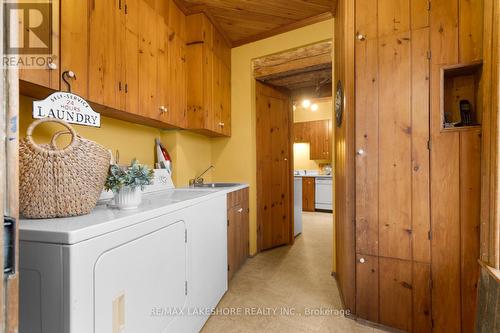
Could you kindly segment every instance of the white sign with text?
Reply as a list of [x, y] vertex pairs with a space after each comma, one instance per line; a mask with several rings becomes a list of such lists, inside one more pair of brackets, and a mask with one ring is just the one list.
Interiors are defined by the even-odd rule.
[[94, 111], [88, 103], [84, 99], [77, 95], [66, 92], [55, 92], [43, 100], [33, 102], [33, 118], [37, 119], [46, 118], [52, 118], [62, 120], [72, 124], [75, 124], [94, 127], [100, 127], [100, 114]]

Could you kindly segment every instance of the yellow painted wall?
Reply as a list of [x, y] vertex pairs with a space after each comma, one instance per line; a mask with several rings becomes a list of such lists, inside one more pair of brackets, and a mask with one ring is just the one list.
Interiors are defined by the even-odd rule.
[[256, 228], [256, 143], [255, 130], [256, 126], [255, 111], [255, 81], [252, 75], [251, 59], [291, 49], [333, 38], [333, 19], [305, 27], [232, 49], [232, 87], [231, 91], [232, 103], [232, 137], [213, 139], [212, 148], [212, 157], [215, 167], [213, 178], [219, 181], [243, 181], [250, 184], [250, 253], [254, 255], [257, 247]]
[[[84, 137], [99, 143], [114, 152], [118, 149], [120, 153], [120, 163], [125, 164], [136, 158], [142, 163], [153, 167], [155, 160], [155, 138], [160, 137], [173, 159], [174, 175], [174, 184], [178, 187], [188, 186], [189, 179], [200, 173], [211, 164], [211, 139], [203, 136], [185, 131], [164, 131], [151, 127], [140, 125], [101, 116], [101, 128], [95, 128], [73, 125], [78, 133]], [[27, 128], [33, 120], [31, 115], [33, 98], [20, 96], [20, 131], [21, 137], [25, 136]], [[63, 128], [55, 124], [43, 124], [35, 130], [34, 136], [35, 142], [47, 143], [55, 132]], [[211, 174], [207, 175], [206, 180], [211, 181]]]
[[[136, 157], [142, 163], [153, 167], [155, 158], [155, 138], [160, 137], [160, 131], [156, 128], [140, 125], [105, 117], [101, 117], [101, 128], [95, 128], [76, 125], [72, 125], [81, 136], [94, 141], [110, 149], [114, 152], [118, 149], [120, 153], [120, 163], [126, 164]], [[27, 128], [33, 122], [32, 113], [32, 98], [20, 96], [20, 133], [21, 137], [25, 137]], [[48, 142], [54, 133], [64, 128], [56, 124], [43, 124], [35, 129], [34, 138], [36, 142], [44, 143]]]
[[314, 121], [319, 120], [332, 119], [333, 115], [333, 104], [331, 99], [326, 101], [321, 101], [315, 102], [318, 106], [318, 111], [312, 111], [308, 108], [302, 107], [301, 102], [297, 100], [294, 112], [293, 111], [294, 122], [299, 122]]
[[[300, 101], [295, 102], [295, 109], [293, 113], [294, 122], [303, 122], [320, 120], [331, 119], [333, 115], [332, 100], [315, 102], [318, 106], [318, 110], [313, 111], [309, 108], [303, 108]], [[324, 161], [310, 159], [310, 143], [294, 143], [293, 147], [294, 151], [294, 170], [320, 170], [320, 164], [332, 163], [331, 161], [323, 160]]]
[[[178, 187], [184, 187], [189, 185], [189, 180], [199, 175], [212, 164], [212, 160], [211, 139], [196, 133], [180, 130], [163, 131], [161, 135], [161, 139], [166, 148], [169, 152], [173, 161], [173, 178], [174, 184]], [[204, 177], [205, 182], [211, 182], [213, 171], [209, 171]]]

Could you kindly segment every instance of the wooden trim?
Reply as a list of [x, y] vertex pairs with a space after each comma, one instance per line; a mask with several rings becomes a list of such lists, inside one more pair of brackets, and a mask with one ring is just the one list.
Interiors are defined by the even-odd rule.
[[478, 260], [479, 265], [487, 271], [489, 275], [493, 277], [499, 284], [500, 282], [500, 270], [490, 266], [485, 262], [480, 260]]
[[196, 5], [188, 7], [183, 4], [181, 0], [173, 0], [174, 2], [179, 8], [186, 16], [203, 13], [207, 17], [214, 27], [220, 34], [228, 46], [231, 48], [233, 47], [233, 44], [225, 32], [221, 27], [219, 23], [213, 16], [208, 6], [206, 5]]
[[303, 27], [320, 22], [328, 20], [333, 18], [333, 13], [330, 11], [314, 16], [298, 21], [267, 31], [245, 38], [235, 41], [232, 44], [233, 47], [237, 47], [263, 39], [264, 39], [280, 34]]

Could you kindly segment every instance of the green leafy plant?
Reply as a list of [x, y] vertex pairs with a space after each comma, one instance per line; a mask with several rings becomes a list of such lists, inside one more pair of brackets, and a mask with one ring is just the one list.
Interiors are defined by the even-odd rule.
[[124, 187], [129, 187], [132, 189], [139, 187], [143, 190], [145, 185], [151, 185], [153, 180], [154, 175], [154, 171], [146, 166], [139, 164], [137, 160], [133, 159], [129, 167], [123, 168], [117, 165], [111, 165], [108, 174], [105, 184], [106, 190], [111, 190], [116, 193], [120, 191]]

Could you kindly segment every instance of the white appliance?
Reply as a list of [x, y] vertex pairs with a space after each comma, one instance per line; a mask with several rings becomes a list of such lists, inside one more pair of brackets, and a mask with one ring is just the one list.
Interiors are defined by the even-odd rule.
[[92, 214], [81, 217], [58, 219], [45, 229], [36, 225], [36, 221], [21, 222], [20, 265], [20, 333], [77, 333], [198, 332], [209, 317], [211, 309], [215, 307], [227, 289], [227, 218], [226, 195], [213, 196], [208, 192], [199, 192], [195, 201], [188, 205], [174, 198], [190, 196], [189, 192], [176, 190], [165, 194], [150, 194], [144, 196], [140, 212], [124, 212], [97, 207]]
[[294, 177], [294, 235], [295, 237], [301, 233], [302, 233], [302, 177]]
[[317, 176], [315, 180], [315, 209], [332, 211], [332, 205], [333, 181], [331, 176], [327, 177], [321, 177]]

